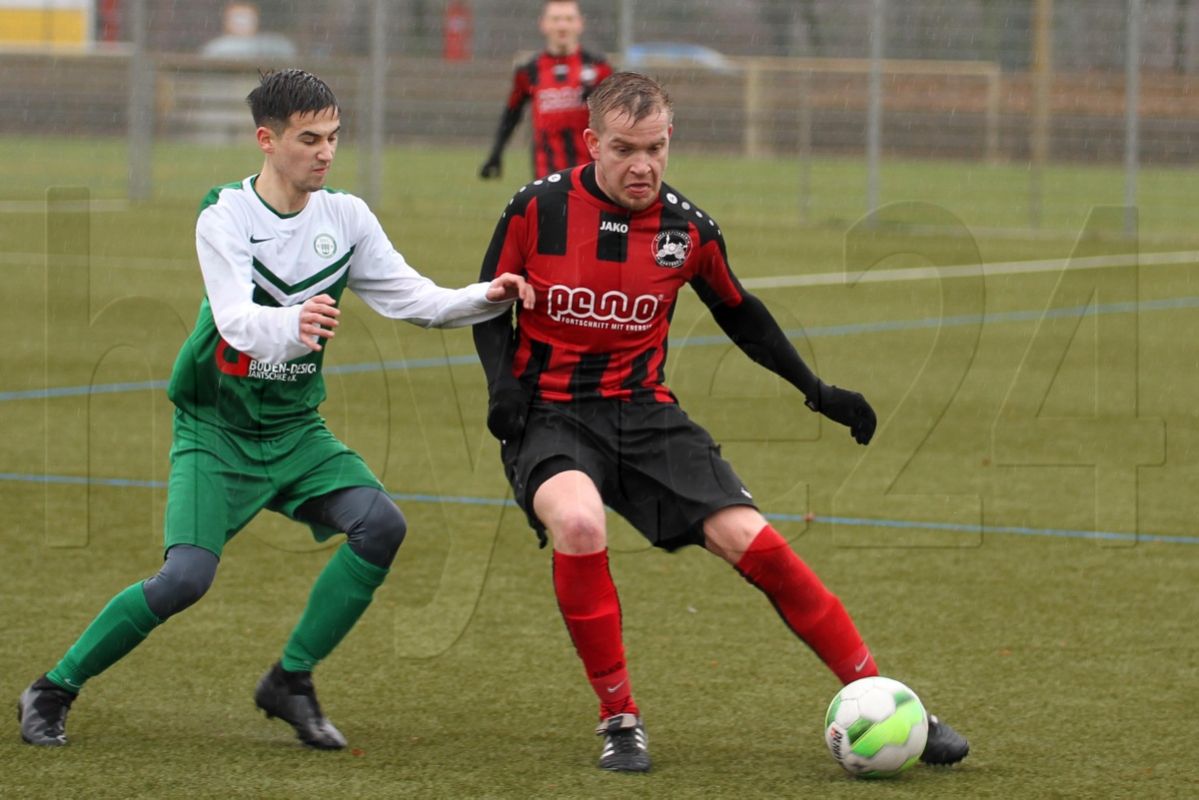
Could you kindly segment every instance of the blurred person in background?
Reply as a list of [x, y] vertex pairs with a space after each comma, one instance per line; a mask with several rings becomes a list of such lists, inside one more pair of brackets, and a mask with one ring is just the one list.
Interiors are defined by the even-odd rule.
[[546, 0], [538, 25], [546, 41], [546, 49], [516, 69], [511, 90], [497, 129], [491, 152], [479, 172], [483, 179], [499, 178], [502, 174], [502, 152], [521, 118], [525, 104], [532, 101], [533, 150], [532, 155], [534, 177], [538, 178], [590, 161], [583, 134], [588, 122], [587, 97], [596, 86], [613, 72], [604, 57], [582, 49], [580, 43], [585, 21], [576, 0]]

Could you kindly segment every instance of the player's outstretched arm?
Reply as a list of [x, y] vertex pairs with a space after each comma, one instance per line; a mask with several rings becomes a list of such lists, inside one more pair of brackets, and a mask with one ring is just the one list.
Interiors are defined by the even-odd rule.
[[347, 286], [382, 316], [427, 328], [465, 327], [509, 313], [513, 299], [529, 304], [532, 296], [523, 279], [515, 276], [497, 284], [482, 281], [455, 289], [440, 286], [413, 268], [393, 246], [374, 215], [359, 198], [349, 197], [362, 225], [354, 258], [351, 263]]
[[847, 427], [856, 442], [865, 445], [872, 439], [877, 425], [875, 412], [860, 393], [825, 384], [817, 377], [803, 360], [762, 301], [741, 288], [741, 302], [734, 306], [722, 301], [713, 293], [697, 287], [717, 322], [734, 343], [756, 362], [787, 380], [804, 394], [806, 406]]

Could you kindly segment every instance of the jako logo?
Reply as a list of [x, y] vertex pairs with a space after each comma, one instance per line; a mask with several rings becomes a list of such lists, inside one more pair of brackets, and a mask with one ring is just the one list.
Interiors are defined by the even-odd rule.
[[613, 232], [621, 234], [627, 234], [629, 229], [628, 223], [619, 223], [605, 220], [601, 223], [600, 230], [602, 232]]
[[585, 287], [573, 288], [562, 285], [553, 285], [548, 292], [547, 313], [552, 320], [559, 321], [565, 316], [612, 322], [643, 324], [648, 323], [657, 313], [660, 303], [658, 297], [651, 295], [642, 295], [634, 298], [615, 290], [606, 292], [597, 300], [595, 292]]

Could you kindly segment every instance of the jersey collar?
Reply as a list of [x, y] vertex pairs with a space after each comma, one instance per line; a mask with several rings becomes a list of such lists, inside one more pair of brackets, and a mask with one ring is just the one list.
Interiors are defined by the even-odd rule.
[[[259, 176], [260, 175], [256, 174], [249, 179], [249, 183], [254, 195], [265, 208], [277, 217], [281, 219], [291, 219], [302, 213], [308, 206], [307, 202], [304, 207], [295, 212], [287, 213], [280, 212], [268, 203], [258, 192], [256, 188], [256, 183]], [[311, 195], [308, 200], [311, 201]]]

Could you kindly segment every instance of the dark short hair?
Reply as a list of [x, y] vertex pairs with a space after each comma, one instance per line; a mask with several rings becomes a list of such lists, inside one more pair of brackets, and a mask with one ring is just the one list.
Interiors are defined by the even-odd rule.
[[315, 113], [332, 108], [336, 113], [340, 110], [335, 96], [327, 84], [315, 75], [300, 69], [284, 69], [260, 74], [260, 83], [246, 98], [256, 126], [266, 126], [276, 130], [285, 128], [291, 116], [296, 113]]
[[621, 111], [633, 122], [638, 122], [659, 111], [664, 111], [669, 118], [673, 118], [673, 105], [670, 97], [657, 81], [640, 73], [628, 72], [616, 72], [606, 79], [588, 96], [589, 118], [589, 127], [597, 131], [602, 130], [605, 115], [613, 111]]

